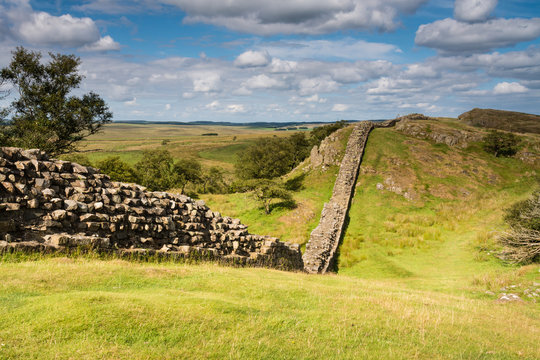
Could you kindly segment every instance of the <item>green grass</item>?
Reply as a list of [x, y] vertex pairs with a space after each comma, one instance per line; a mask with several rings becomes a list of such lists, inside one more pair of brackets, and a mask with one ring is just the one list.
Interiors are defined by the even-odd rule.
[[53, 258], [36, 261], [15, 263], [0, 262], [0, 312], [9, 316], [0, 316], [0, 359], [157, 359], [202, 358], [316, 359], [327, 358], [354, 359], [461, 359], [465, 358], [496, 359], [535, 359], [540, 355], [537, 345], [539, 309], [531, 304], [498, 304], [484, 298], [476, 298], [470, 294], [450, 295], [436, 291], [411, 289], [395, 280], [366, 280], [345, 276], [316, 276], [251, 268], [243, 269], [227, 268], [211, 265], [150, 264], [80, 259]]

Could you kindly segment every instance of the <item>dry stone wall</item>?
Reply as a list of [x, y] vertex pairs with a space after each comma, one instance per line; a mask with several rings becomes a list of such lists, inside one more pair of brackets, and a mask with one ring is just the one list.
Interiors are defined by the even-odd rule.
[[280, 242], [276, 238], [249, 234], [247, 227], [238, 220], [223, 216], [210, 210], [202, 201], [196, 201], [186, 196], [162, 192], [149, 192], [142, 186], [111, 181], [109, 177], [96, 169], [69, 162], [52, 159], [39, 150], [26, 150], [2, 147], [0, 151], [0, 252], [27, 251], [68, 251], [74, 248], [84, 248], [127, 255], [153, 254], [169, 257], [202, 257], [238, 263], [286, 269], [303, 269], [303, 264], [299, 245]]
[[[373, 123], [369, 121], [364, 121], [356, 125], [349, 138], [345, 152], [337, 178], [334, 187], [332, 196], [329, 202], [324, 205], [321, 215], [320, 223], [312, 232], [303, 257], [304, 265], [304, 270], [309, 273], [325, 273], [332, 267], [344, 226], [351, 198], [353, 193], [364, 148], [369, 134], [374, 127]], [[393, 126], [395, 122], [385, 122], [380, 124], [381, 127]]]

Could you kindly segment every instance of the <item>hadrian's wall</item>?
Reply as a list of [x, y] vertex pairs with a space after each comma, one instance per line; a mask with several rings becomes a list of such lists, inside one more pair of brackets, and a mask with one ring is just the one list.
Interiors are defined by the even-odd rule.
[[374, 127], [386, 128], [394, 126], [401, 118], [377, 123], [369, 121], [364, 121], [355, 126], [349, 138], [347, 145], [335, 183], [332, 196], [329, 202], [324, 204], [319, 225], [312, 231], [303, 256], [304, 270], [309, 273], [324, 273], [332, 269], [341, 237], [344, 229], [347, 214], [353, 194], [363, 153], [369, 134]]
[[202, 201], [195, 201], [186, 196], [162, 192], [148, 192], [142, 186], [111, 181], [108, 176], [91, 167], [85, 167], [78, 164], [48, 158], [46, 154], [38, 150], [26, 150], [2, 147], [0, 151], [0, 252], [25, 251], [68, 251], [75, 248], [84, 248], [124, 255], [150, 254], [175, 257], [204, 257], [244, 264], [299, 270], [303, 268], [301, 253], [298, 245], [280, 242], [275, 238], [249, 234], [246, 226], [237, 219], [222, 217], [219, 213], [211, 211]]

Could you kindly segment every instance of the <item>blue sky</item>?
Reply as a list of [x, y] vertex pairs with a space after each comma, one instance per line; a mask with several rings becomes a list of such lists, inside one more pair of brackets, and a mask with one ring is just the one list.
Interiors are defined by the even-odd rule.
[[456, 116], [475, 107], [491, 108], [540, 113], [540, 2], [536, 0], [499, 1], [493, 0], [208, 0], [122, 0], [50, 1], [0, 0], [0, 67], [7, 66], [12, 50], [19, 45], [42, 52], [74, 53], [82, 59], [81, 72], [86, 76], [81, 91], [95, 91], [107, 101], [116, 120], [193, 121], [205, 120], [242, 122], [263, 121], [332, 121], [340, 119], [369, 119], [392, 118], [399, 114], [419, 112], [434, 116]]

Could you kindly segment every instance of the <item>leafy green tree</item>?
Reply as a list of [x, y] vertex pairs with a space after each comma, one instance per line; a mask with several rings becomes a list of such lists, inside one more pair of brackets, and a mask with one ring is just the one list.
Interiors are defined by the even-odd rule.
[[227, 187], [224, 179], [223, 172], [219, 167], [212, 166], [207, 170], [202, 173], [201, 181], [202, 189], [202, 193], [221, 193], [225, 191]]
[[172, 156], [167, 150], [155, 149], [157, 150], [144, 150], [143, 155], [140, 161], [136, 163], [135, 167], [141, 184], [152, 191], [164, 191], [174, 187], [179, 183], [178, 174], [173, 170], [174, 162]]
[[18, 47], [13, 53], [12, 61], [8, 66], [0, 70], [0, 82], [11, 85], [19, 95], [8, 108], [3, 109], [0, 118], [4, 120], [10, 117], [9, 121], [2, 121], [0, 132], [7, 144], [27, 148], [39, 148], [53, 155], [58, 155], [72, 151], [77, 143], [84, 138], [101, 130], [104, 125], [112, 120], [112, 114], [104, 101], [100, 96], [92, 92], [85, 94], [80, 97], [70, 95], [71, 91], [78, 88], [82, 82], [83, 76], [78, 73], [78, 68], [81, 62], [77, 56], [50, 53], [51, 61], [46, 64], [41, 64], [41, 53], [26, 50], [22, 47]]
[[313, 128], [310, 134], [310, 138], [311, 146], [318, 145], [328, 136], [334, 132], [344, 127], [348, 124], [344, 119], [333, 124], [325, 125]]
[[118, 156], [110, 156], [101, 160], [96, 163], [96, 167], [100, 169], [102, 173], [109, 175], [112, 180], [117, 181], [131, 183], [135, 183], [139, 182], [139, 177], [136, 171], [129, 164], [124, 161]]
[[291, 152], [290, 156], [292, 157], [292, 161], [295, 166], [301, 163], [309, 154], [312, 146], [310, 142], [303, 131], [292, 135], [285, 140], [291, 143]]
[[270, 179], [281, 176], [289, 172], [294, 166], [294, 162], [291, 154], [293, 150], [290, 142], [284, 141], [280, 138], [260, 138], [252, 145], [240, 152], [235, 168], [237, 176], [241, 179]]
[[509, 157], [515, 155], [519, 151], [520, 147], [521, 139], [513, 133], [502, 132], [494, 130], [488, 133], [483, 139], [483, 148], [488, 152], [498, 157], [502, 156], [505, 157]]
[[186, 186], [189, 182], [195, 184], [201, 182], [202, 173], [201, 166], [199, 162], [193, 159], [181, 159], [176, 162], [173, 166], [173, 172], [176, 177], [176, 185], [181, 187], [181, 193], [183, 194]]
[[294, 205], [294, 202], [291, 193], [286, 189], [284, 184], [278, 181], [266, 179], [251, 179], [244, 182], [241, 187], [243, 191], [251, 191], [256, 200], [262, 205], [267, 215], [271, 213], [273, 201], [277, 199], [290, 206]]

